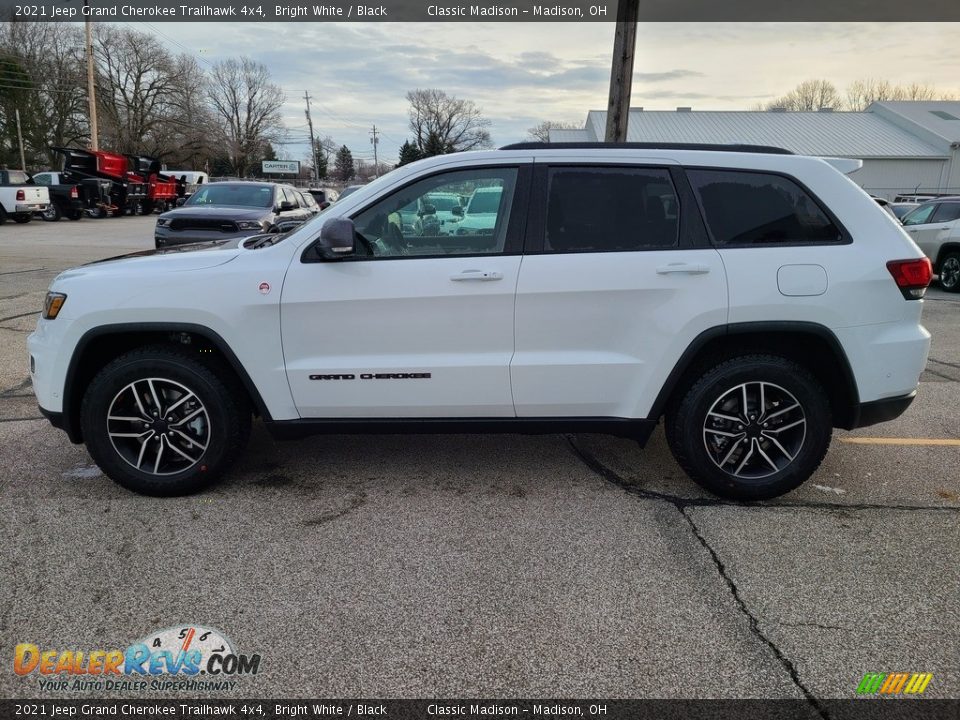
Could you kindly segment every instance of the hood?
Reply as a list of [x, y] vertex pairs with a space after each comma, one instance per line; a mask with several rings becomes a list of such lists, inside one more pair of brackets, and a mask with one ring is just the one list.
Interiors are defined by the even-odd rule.
[[246, 238], [237, 238], [229, 240], [213, 241], [180, 245], [159, 249], [142, 251], [95, 261], [63, 272], [58, 276], [58, 280], [102, 273], [141, 271], [155, 273], [174, 272], [196, 270], [222, 265], [238, 256], [240, 242]]
[[273, 214], [271, 207], [249, 207], [218, 205], [198, 205], [196, 206], [185, 206], [163, 213], [159, 217], [164, 219], [191, 218], [219, 219], [230, 220], [252, 220], [257, 221]]

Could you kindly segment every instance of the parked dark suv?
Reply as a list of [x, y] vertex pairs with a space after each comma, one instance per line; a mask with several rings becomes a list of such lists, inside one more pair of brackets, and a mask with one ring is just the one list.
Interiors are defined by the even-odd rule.
[[155, 231], [155, 244], [157, 248], [195, 242], [234, 239], [273, 231], [278, 222], [290, 220], [304, 221], [312, 216], [311, 209], [301, 206], [300, 200], [293, 186], [262, 182], [222, 182], [201, 186], [183, 206], [158, 216]]

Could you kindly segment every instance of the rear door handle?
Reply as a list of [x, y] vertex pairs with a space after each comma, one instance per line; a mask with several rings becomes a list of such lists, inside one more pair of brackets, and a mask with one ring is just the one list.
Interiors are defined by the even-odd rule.
[[467, 270], [453, 275], [449, 278], [453, 281], [491, 281], [503, 279], [503, 273], [496, 271], [472, 270]]
[[705, 274], [710, 272], [709, 266], [701, 264], [675, 263], [670, 264], [657, 267], [656, 272], [661, 275], [672, 274]]

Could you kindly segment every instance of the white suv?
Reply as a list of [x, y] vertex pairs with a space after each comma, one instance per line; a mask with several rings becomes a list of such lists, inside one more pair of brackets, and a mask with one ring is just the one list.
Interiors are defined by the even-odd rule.
[[[796, 487], [817, 470], [835, 427], [854, 428], [895, 418], [911, 404], [928, 354], [929, 335], [920, 323], [923, 294], [931, 278], [930, 262], [895, 222], [849, 179], [824, 160], [748, 146], [560, 145], [521, 144], [490, 152], [445, 155], [404, 166], [371, 183], [287, 235], [214, 242], [104, 261], [64, 272], [52, 283], [42, 318], [28, 342], [33, 383], [42, 411], [121, 485], [139, 492], [166, 496], [196, 491], [211, 483], [241, 452], [254, 414], [278, 437], [315, 433], [456, 432], [602, 432], [645, 441], [662, 417], [673, 454], [690, 477], [715, 494], [740, 499], [772, 498]], [[400, 209], [435, 193], [498, 197], [490, 223], [469, 232], [423, 236], [392, 220]]]

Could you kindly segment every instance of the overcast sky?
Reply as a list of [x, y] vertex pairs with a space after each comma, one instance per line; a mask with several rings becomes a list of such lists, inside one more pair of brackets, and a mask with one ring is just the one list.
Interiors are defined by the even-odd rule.
[[[437, 88], [477, 103], [492, 122], [491, 133], [496, 146], [525, 139], [526, 129], [545, 119], [583, 123], [589, 110], [606, 108], [614, 23], [290, 23], [274, 24], [214, 23], [135, 23], [138, 29], [153, 33], [173, 52], [190, 52], [206, 63], [244, 54], [267, 65], [274, 79], [288, 94], [283, 116], [291, 141], [276, 152], [285, 159], [305, 159], [308, 150], [303, 91], [311, 92], [315, 132], [347, 145], [357, 157], [373, 159], [368, 131], [374, 122], [381, 131], [380, 159], [395, 163], [398, 146], [408, 137], [406, 91], [417, 88]], [[960, 93], [960, 26], [948, 23], [764, 24], [641, 24], [638, 35], [632, 105], [650, 109], [741, 110], [786, 92], [805, 79], [829, 78], [842, 90], [850, 81], [870, 76], [902, 83], [923, 82]]]

